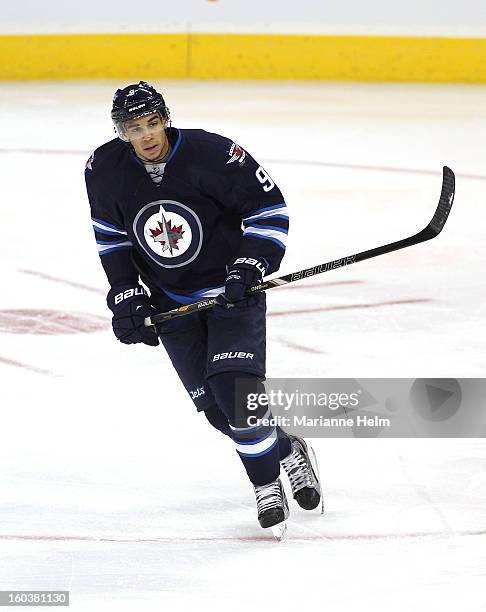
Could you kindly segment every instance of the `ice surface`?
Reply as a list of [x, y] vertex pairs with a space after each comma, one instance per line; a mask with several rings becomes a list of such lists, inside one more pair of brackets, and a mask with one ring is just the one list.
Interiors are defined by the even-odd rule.
[[[326, 516], [303, 512], [292, 502], [287, 541], [277, 544], [256, 522], [253, 493], [231, 444], [196, 414], [161, 349], [121, 346], [112, 337], [104, 299], [107, 285], [95, 250], [83, 180], [84, 162], [92, 149], [113, 136], [108, 114], [114, 82], [91, 83], [16, 83], [0, 85], [0, 154], [2, 185], [0, 240], [2, 282], [0, 366], [3, 433], [0, 446], [0, 589], [70, 589], [73, 610], [186, 609], [236, 610], [307, 607], [331, 610], [486, 610], [486, 451], [482, 440], [315, 440], [326, 496]], [[377, 377], [483, 377], [485, 358], [485, 197], [486, 87], [388, 85], [161, 82], [177, 127], [200, 127], [232, 137], [259, 159], [283, 189], [292, 214], [288, 253], [281, 270], [286, 273], [405, 237], [425, 226], [437, 205], [443, 164], [457, 171], [457, 199], [443, 234], [431, 242], [269, 292], [268, 376]]]

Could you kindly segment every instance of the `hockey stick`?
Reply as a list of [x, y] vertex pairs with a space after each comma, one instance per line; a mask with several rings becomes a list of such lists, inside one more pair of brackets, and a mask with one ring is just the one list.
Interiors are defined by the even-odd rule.
[[[264, 282], [249, 289], [247, 295], [266, 290], [335, 269], [421, 243], [436, 237], [442, 230], [447, 220], [454, 200], [455, 190], [455, 175], [450, 168], [444, 166], [442, 188], [438, 206], [429, 224], [420, 232], [410, 237], [382, 246], [339, 259], [335, 260]], [[212, 308], [217, 302], [216, 297], [207, 299], [154, 315], [145, 319], [145, 325], [149, 326], [197, 311]]]

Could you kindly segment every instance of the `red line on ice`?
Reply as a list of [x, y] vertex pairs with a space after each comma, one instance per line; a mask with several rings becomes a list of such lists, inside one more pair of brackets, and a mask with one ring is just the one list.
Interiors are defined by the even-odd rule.
[[[440, 175], [441, 171], [423, 169], [398, 167], [378, 166], [359, 164], [344, 163], [320, 161], [316, 160], [296, 160], [274, 159], [265, 159], [264, 162], [269, 163], [293, 165], [319, 166], [333, 168], [383, 172], [408, 174], [431, 175]], [[457, 177], [476, 180], [486, 180], [486, 176], [470, 173], [456, 173]]]
[[285, 316], [299, 314], [307, 314], [323, 312], [344, 310], [361, 309], [367, 309], [393, 305], [403, 305], [410, 304], [427, 303], [433, 301], [430, 299], [420, 299], [398, 300], [366, 304], [361, 304], [339, 305], [305, 309], [298, 309], [285, 311], [269, 312], [268, 317], [277, 316]]
[[289, 348], [292, 348], [304, 352], [314, 354], [324, 354], [324, 351], [310, 347], [291, 341], [287, 340], [283, 338], [278, 338], [278, 342]]
[[[0, 534], [0, 540], [9, 541], [60, 542], [64, 541], [75, 542], [90, 542], [135, 543], [168, 543], [219, 542], [230, 542], [239, 541], [243, 542], [264, 541], [275, 541], [273, 537], [264, 535], [256, 536], [213, 537], [207, 536], [185, 537], [163, 537], [131, 538], [100, 536], [101, 537], [89, 536], [38, 535], [4, 534]], [[302, 541], [333, 540], [337, 541], [358, 540], [390, 540], [402, 538], [409, 538], [469, 536], [486, 536], [486, 529], [468, 530], [454, 532], [418, 532], [379, 534], [319, 534], [304, 536], [289, 536], [289, 540]]]
[[[440, 171], [423, 169], [381, 166], [376, 166], [361, 164], [330, 162], [315, 160], [268, 159], [263, 159], [263, 163], [269, 163], [295, 165], [318, 166], [345, 169], [352, 169], [370, 171], [377, 171], [393, 173], [417, 174], [426, 175], [440, 175]], [[74, 155], [87, 156], [93, 151], [84, 150], [64, 149], [34, 148], [13, 148], [1, 147], [0, 153], [15, 153], [61, 155]], [[486, 176], [472, 173], [456, 173], [456, 177], [477, 180], [486, 180]]]
[[63, 284], [76, 288], [104, 295], [107, 292], [102, 289], [95, 287], [75, 282], [65, 279], [47, 274], [42, 272], [29, 270], [18, 270], [22, 273], [38, 277], [46, 280]]
[[12, 309], [10, 310], [0, 310], [0, 332], [10, 333], [43, 335], [60, 334], [90, 333], [99, 331], [105, 329], [108, 322], [107, 318], [92, 314], [41, 309]]
[[52, 372], [33, 366], [20, 362], [7, 358], [0, 356], [0, 363], [4, 363], [4, 364], [25, 369], [40, 374], [52, 376], [58, 376]]
[[316, 288], [325, 287], [348, 285], [363, 284], [365, 281], [357, 280], [345, 280], [343, 281], [335, 281], [329, 282], [311, 283], [291, 284], [283, 285], [279, 287], [280, 290], [291, 289], [295, 290], [296, 289]]
[[17, 148], [8, 148], [4, 147], [0, 149], [0, 153], [21, 153], [32, 154], [69, 155], [89, 155], [90, 152], [85, 150], [63, 149], [36, 148], [21, 147]]

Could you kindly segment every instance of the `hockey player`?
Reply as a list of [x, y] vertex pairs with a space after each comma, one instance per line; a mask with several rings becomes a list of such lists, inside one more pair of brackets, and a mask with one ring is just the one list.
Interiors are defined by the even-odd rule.
[[[211, 425], [232, 438], [255, 491], [259, 522], [264, 529], [282, 523], [288, 517], [288, 506], [279, 476], [281, 464], [288, 474], [293, 495], [302, 507], [312, 509], [320, 504], [320, 486], [303, 439], [288, 436], [272, 427], [248, 427], [245, 423], [245, 404], [235, 398], [236, 380], [243, 380], [247, 389], [257, 389], [265, 375], [265, 293], [245, 297], [245, 292], [265, 275], [277, 271], [284, 253], [288, 227], [287, 209], [281, 192], [269, 174], [239, 145], [219, 135], [196, 129], [179, 129], [171, 126], [169, 112], [162, 95], [145, 81], [116, 90], [111, 115], [118, 137], [97, 148], [86, 164], [85, 177], [99, 255], [110, 285], [106, 303], [113, 313], [112, 324], [115, 335], [123, 344], [142, 343], [156, 347], [160, 339], [197, 410], [203, 412]], [[144, 319], [152, 314], [215, 295], [219, 295], [217, 307], [171, 320], [156, 329], [144, 326]]]

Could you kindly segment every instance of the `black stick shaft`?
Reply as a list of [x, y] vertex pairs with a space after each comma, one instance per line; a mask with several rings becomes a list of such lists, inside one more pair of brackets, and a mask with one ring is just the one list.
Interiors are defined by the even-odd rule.
[[[423, 230], [412, 236], [392, 243], [371, 249], [343, 258], [324, 263], [314, 267], [298, 271], [278, 278], [263, 282], [250, 288], [247, 295], [270, 289], [316, 275], [389, 253], [421, 243], [436, 237], [442, 230], [447, 220], [453, 203], [455, 192], [455, 177], [453, 172], [449, 167], [444, 167], [443, 174], [442, 190], [438, 206], [431, 221]], [[166, 312], [154, 315], [145, 320], [145, 326], [154, 325], [180, 316], [184, 316], [190, 313], [211, 308], [217, 303], [216, 298], [209, 298], [204, 300], [180, 307]]]

